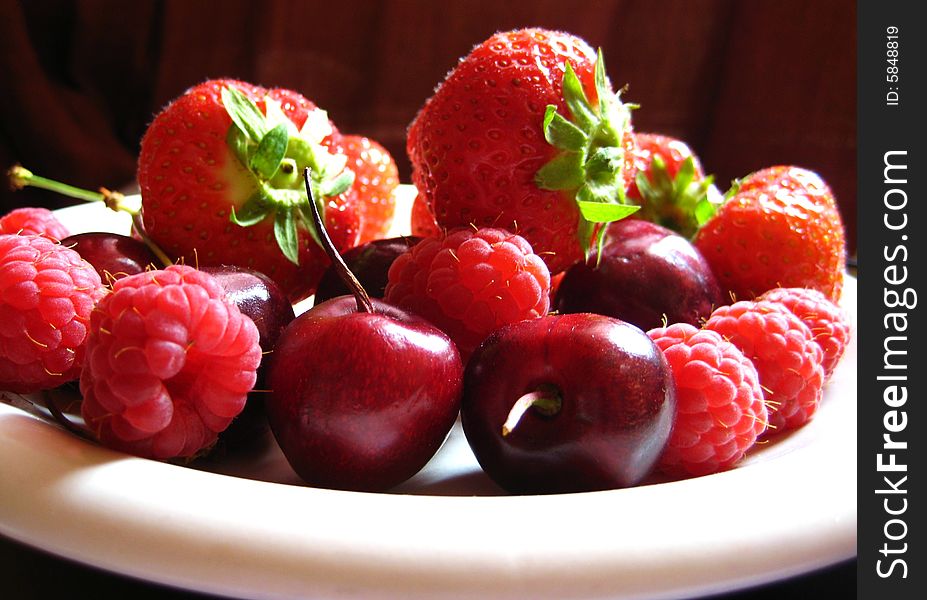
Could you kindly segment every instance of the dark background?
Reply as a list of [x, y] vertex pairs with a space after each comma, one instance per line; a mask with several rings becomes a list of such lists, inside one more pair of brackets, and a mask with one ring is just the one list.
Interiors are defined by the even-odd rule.
[[[772, 164], [796, 164], [819, 172], [832, 186], [842, 208], [852, 254], [856, 237], [856, 1], [737, 0], [463, 1], [216, 1], [0, 0], [0, 167], [19, 162], [35, 172], [82, 186], [115, 188], [133, 182], [139, 139], [157, 111], [187, 88], [207, 78], [228, 76], [267, 86], [292, 87], [326, 109], [341, 131], [366, 135], [387, 146], [399, 164], [402, 181], [410, 181], [404, 142], [406, 128], [423, 102], [461, 55], [496, 31], [529, 25], [567, 30], [602, 48], [613, 84], [630, 86], [625, 98], [642, 106], [633, 116], [636, 130], [672, 134], [688, 142], [724, 190], [731, 179]], [[22, 204], [57, 206], [70, 202], [36, 190], [15, 193], [2, 189], [0, 213]]]
[[[423, 102], [460, 57], [495, 31], [525, 26], [540, 26], [573, 32], [603, 50], [613, 84], [630, 86], [625, 98], [642, 106], [633, 114], [636, 130], [669, 134], [687, 141], [724, 189], [730, 180], [770, 164], [794, 164], [818, 171], [833, 188], [843, 211], [851, 254], [856, 249], [856, 54], [856, 0], [632, 0], [503, 2], [499, 0], [458, 2], [424, 0], [226, 1], [0, 0], [0, 169], [19, 161], [34, 172], [85, 187], [118, 187], [133, 183], [139, 140], [158, 109], [192, 85], [211, 77], [234, 77], [262, 85], [294, 88], [327, 110], [341, 131], [366, 135], [384, 144], [398, 161], [402, 181], [410, 181], [404, 146], [405, 129]], [[80, 597], [189, 598], [198, 597], [105, 575], [0, 539], [5, 594], [13, 598], [45, 598], [64, 592]], [[855, 589], [855, 560], [828, 570], [735, 597], [763, 598], [850, 597]], [[73, 202], [32, 188], [14, 193], [0, 185], [0, 214], [19, 205], [61, 206]]]

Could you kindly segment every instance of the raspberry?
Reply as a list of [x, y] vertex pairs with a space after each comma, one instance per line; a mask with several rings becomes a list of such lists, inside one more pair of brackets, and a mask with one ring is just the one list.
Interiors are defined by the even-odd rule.
[[781, 432], [799, 427], [812, 418], [821, 400], [824, 377], [822, 364], [823, 354], [810, 329], [797, 317], [781, 304], [765, 301], [741, 301], [728, 306], [720, 307], [713, 312], [704, 327], [719, 333], [740, 349], [755, 365], [770, 413], [769, 426]]
[[0, 218], [0, 234], [41, 235], [54, 241], [58, 241], [69, 236], [69, 231], [49, 209], [36, 207], [26, 207], [13, 210]]
[[212, 276], [187, 266], [174, 265], [162, 270], [145, 272], [119, 279], [92, 315], [85, 367], [79, 384], [83, 395], [82, 414], [88, 427], [104, 445], [144, 457], [160, 459], [195, 456], [213, 445], [219, 435], [243, 409], [248, 393], [254, 385], [261, 356], [258, 331], [253, 321], [224, 298], [223, 290]]
[[465, 359], [493, 330], [506, 324], [545, 315], [549, 308], [550, 273], [542, 259], [533, 253], [531, 246], [524, 238], [498, 228], [459, 228], [442, 235], [426, 238], [396, 259], [389, 270], [385, 298], [387, 302], [419, 314], [451, 337]]
[[759, 299], [782, 304], [806, 324], [813, 334], [814, 339], [823, 351], [823, 366], [826, 379], [830, 377], [843, 354], [850, 339], [851, 333], [848, 318], [842, 309], [819, 291], [809, 288], [775, 288], [764, 293]]
[[729, 469], [742, 458], [766, 429], [768, 414], [756, 369], [751, 361], [735, 346], [713, 331], [697, 328], [691, 324], [679, 323], [666, 327], [649, 330], [648, 334], [663, 352], [673, 372], [677, 394], [677, 414], [671, 437], [658, 465], [659, 470], [673, 476], [701, 476]]
[[105, 293], [100, 277], [93, 268], [74, 251], [42, 236], [0, 234], [0, 388], [19, 393], [28, 393], [56, 387], [79, 376], [91, 313], [95, 304]]

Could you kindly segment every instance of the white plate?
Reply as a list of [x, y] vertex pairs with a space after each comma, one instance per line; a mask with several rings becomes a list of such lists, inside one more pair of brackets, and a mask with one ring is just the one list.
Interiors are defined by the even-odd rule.
[[[813, 570], [856, 556], [857, 347], [855, 337], [827, 389], [817, 417], [805, 427], [754, 451], [738, 469], [712, 476], [603, 492], [546, 496], [505, 496], [482, 474], [458, 426], [434, 460], [414, 478], [387, 495], [314, 489], [301, 485], [271, 441], [260, 455], [187, 468], [126, 456], [83, 441], [26, 412], [0, 402], [0, 533], [51, 552], [116, 572], [201, 592], [260, 598], [655, 598], [686, 597], [737, 589]], [[89, 204], [59, 212], [73, 231], [106, 228], [125, 231], [127, 221]], [[856, 323], [856, 280], [848, 277], [843, 302]], [[404, 190], [403, 211], [408, 211], [409, 189]]]

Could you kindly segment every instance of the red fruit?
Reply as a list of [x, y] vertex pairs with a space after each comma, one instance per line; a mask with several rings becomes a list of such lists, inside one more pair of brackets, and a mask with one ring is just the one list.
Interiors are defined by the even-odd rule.
[[694, 242], [711, 266], [722, 287], [736, 299], [752, 299], [775, 287], [805, 287], [819, 290], [836, 303], [839, 299], [842, 287], [846, 249], [843, 224], [832, 193], [824, 182], [815, 173], [795, 167], [772, 167], [758, 172], [744, 179], [718, 211], [697, 233]]
[[419, 112], [408, 131], [407, 148], [411, 161], [413, 182], [429, 204], [440, 227], [468, 226], [505, 228], [526, 238], [554, 274], [583, 258], [594, 237], [595, 222], [615, 220], [636, 210], [623, 205], [624, 192], [634, 179], [633, 141], [629, 110], [612, 91], [606, 77], [604, 65], [585, 41], [569, 34], [541, 29], [523, 29], [495, 34], [464, 57]]
[[152, 253], [151, 249], [141, 241], [132, 237], [108, 232], [85, 232], [62, 238], [61, 243], [77, 252], [93, 266], [105, 284], [109, 284], [118, 278], [139, 273], [160, 264], [157, 257]]
[[700, 476], [729, 469], [741, 459], [766, 429], [768, 416], [756, 369], [751, 361], [735, 346], [713, 331], [680, 323], [663, 328], [651, 329], [648, 334], [663, 352], [673, 372], [676, 387], [677, 413], [669, 443], [660, 460], [659, 467], [663, 472], [675, 476]]
[[349, 293], [313, 306], [286, 327], [272, 355], [269, 373], [271, 392], [266, 403], [268, 420], [280, 448], [297, 474], [311, 485], [342, 489], [374, 491], [390, 488], [413, 476], [430, 460], [446, 438], [459, 412], [462, 370], [460, 356], [449, 337], [423, 319], [375, 299], [371, 299], [330, 242], [313, 202], [310, 206], [324, 246]]
[[411, 232], [413, 236], [424, 238], [436, 235], [441, 231], [441, 227], [437, 223], [434, 216], [425, 199], [421, 194], [417, 194], [413, 202], [411, 210]]
[[718, 307], [703, 327], [720, 334], [740, 349], [753, 363], [759, 375], [759, 381], [765, 392], [765, 399], [769, 413], [769, 428], [780, 432], [797, 428], [809, 421], [816, 411], [822, 397], [824, 371], [822, 366], [823, 354], [809, 328], [783, 305], [766, 301], [741, 301], [732, 305]]
[[353, 173], [343, 168], [347, 159], [340, 151], [340, 138], [323, 111], [295, 92], [280, 89], [268, 90], [239, 81], [211, 80], [190, 89], [161, 112], [150, 125], [142, 141], [137, 174], [142, 195], [142, 215], [147, 233], [163, 250], [174, 257], [184, 257], [187, 263], [208, 266], [231, 264], [263, 272], [281, 286], [293, 303], [311, 294], [329, 259], [314, 239], [302, 177], [304, 167], [311, 167], [317, 198], [322, 198], [327, 229], [338, 248], [349, 248], [357, 242], [359, 223], [355, 195], [350, 190]]
[[191, 267], [177, 265], [120, 279], [113, 284], [113, 292], [101, 301], [92, 316], [86, 363], [81, 375], [82, 415], [88, 427], [104, 445], [140, 456], [161, 459], [196, 456], [213, 445], [219, 433], [243, 410], [248, 393], [254, 385], [261, 354], [258, 331], [252, 320], [226, 299], [224, 290], [212, 276]]
[[391, 228], [395, 211], [395, 200], [394, 191], [399, 183], [398, 168], [390, 153], [379, 143], [366, 137], [355, 135], [343, 135], [342, 140], [343, 151], [348, 157], [348, 166], [355, 174], [353, 189], [357, 196], [358, 210], [361, 216], [361, 227], [358, 245], [386, 237]]
[[[395, 259], [403, 254], [420, 241], [419, 237], [407, 236], [374, 240], [344, 252], [342, 258], [348, 268], [371, 297], [382, 299], [388, 282], [388, 271]], [[333, 264], [326, 271], [321, 278], [314, 297], [314, 305], [338, 296], [350, 294], [351, 290], [345, 283], [337, 265]]]
[[[645, 177], [650, 183], [654, 183], [654, 175], [662, 171], [672, 180], [677, 176], [687, 161], [692, 161], [693, 175], [698, 179], [704, 178], [704, 171], [698, 158], [687, 144], [682, 140], [666, 135], [654, 133], [634, 132], [635, 146], [635, 157], [638, 167], [638, 178]], [[641, 194], [635, 183], [628, 189], [628, 198], [641, 199]], [[654, 164], [659, 160], [660, 164]]]
[[713, 176], [706, 177], [698, 159], [686, 143], [678, 139], [660, 134], [634, 132], [637, 175], [627, 194], [628, 199], [641, 205], [642, 209], [636, 216], [656, 223], [673, 230], [688, 238], [692, 237], [705, 217], [713, 213], [715, 206], [722, 202], [721, 194], [713, 184]]
[[25, 207], [15, 209], [0, 217], [0, 234], [42, 235], [54, 241], [58, 241], [68, 236], [70, 231], [59, 221], [52, 211], [38, 207]]
[[851, 337], [850, 324], [844, 311], [820, 292], [805, 288], [776, 288], [763, 294], [759, 299], [781, 304], [785, 306], [808, 326], [813, 335], [815, 342], [821, 347], [823, 354], [823, 366], [826, 378], [830, 377], [843, 354]]
[[0, 239], [0, 389], [21, 393], [28, 393], [56, 387], [78, 377], [83, 360], [88, 326], [94, 305], [104, 294], [104, 288], [97, 272], [74, 251], [42, 236], [1, 234]]
[[550, 315], [497, 328], [475, 351], [464, 373], [464, 395], [461, 404], [461, 423], [468, 442], [483, 470], [499, 485], [511, 493], [528, 494], [580, 492], [638, 485], [655, 467], [670, 437], [676, 406], [672, 373], [661, 351], [643, 331], [628, 323], [599, 314]]
[[550, 274], [542, 259], [533, 252], [528, 242], [519, 236], [497, 228], [460, 228], [448, 232], [446, 236], [426, 238], [395, 259], [389, 270], [384, 301], [420, 315], [448, 334], [465, 358], [491, 332], [502, 325], [545, 315], [549, 308]]
[[607, 225], [601, 252], [592, 252], [584, 262], [577, 263], [567, 270], [552, 305], [561, 313], [591, 312], [618, 318], [645, 330], [682, 321], [699, 326], [722, 301], [719, 286], [706, 261], [687, 239], [660, 225], [638, 219], [626, 219]]

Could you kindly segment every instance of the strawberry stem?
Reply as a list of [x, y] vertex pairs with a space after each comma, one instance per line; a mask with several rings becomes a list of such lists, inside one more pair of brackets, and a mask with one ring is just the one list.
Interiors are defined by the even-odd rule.
[[373, 306], [368, 294], [362, 285], [346, 264], [334, 245], [325, 228], [313, 190], [311, 168], [307, 167], [304, 170], [304, 179], [315, 230], [323, 248], [330, 259], [339, 276], [354, 296], [357, 304], [358, 312], [365, 312], [370, 313], [374, 312]]
[[543, 416], [552, 417], [559, 413], [562, 408], [562, 397], [555, 387], [547, 385], [542, 385], [537, 389], [522, 396], [515, 402], [507, 416], [506, 420], [502, 427], [503, 438], [512, 433], [528, 410], [533, 408]]

